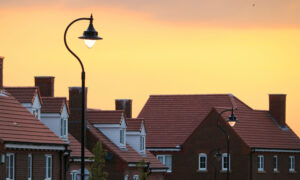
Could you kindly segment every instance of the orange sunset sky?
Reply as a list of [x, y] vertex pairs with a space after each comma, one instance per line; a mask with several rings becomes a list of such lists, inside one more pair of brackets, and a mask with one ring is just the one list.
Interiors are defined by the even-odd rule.
[[94, 16], [94, 26], [104, 40], [98, 41], [92, 49], [88, 49], [82, 40], [77, 39], [88, 26], [88, 22], [83, 21], [73, 25], [69, 31], [68, 40], [70, 47], [81, 57], [87, 72], [88, 104], [90, 108], [113, 109], [115, 98], [128, 98], [133, 99], [133, 115], [137, 115], [150, 94], [191, 94], [232, 93], [254, 109], [268, 109], [268, 93], [287, 93], [287, 122], [296, 133], [300, 135], [300, 33], [300, 1], [296, 0], [175, 0], [87, 0], [83, 1], [77, 0], [0, 0], [0, 56], [5, 56], [4, 69], [4, 86], [30, 86], [34, 84], [33, 77], [39, 75], [50, 75], [55, 76], [55, 96], [68, 96], [68, 86], [80, 86], [80, 76], [81, 70], [77, 60], [65, 49], [63, 41], [63, 34], [66, 27], [72, 20], [81, 17], [89, 17], [92, 12]]

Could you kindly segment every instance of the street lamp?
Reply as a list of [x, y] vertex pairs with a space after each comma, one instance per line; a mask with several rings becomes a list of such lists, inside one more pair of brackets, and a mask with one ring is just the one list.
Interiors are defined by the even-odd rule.
[[78, 21], [82, 20], [86, 20], [90, 21], [89, 27], [88, 27], [86, 31], [84, 31], [83, 35], [78, 38], [80, 39], [84, 39], [86, 45], [90, 48], [94, 45], [96, 40], [101, 40], [102, 38], [98, 36], [98, 32], [94, 29], [93, 24], [93, 17], [91, 14], [90, 18], [80, 18], [76, 19], [69, 24], [66, 29], [64, 33], [64, 42], [66, 47], [71, 54], [77, 59], [81, 66], [82, 70], [81, 76], [82, 84], [82, 110], [81, 129], [81, 176], [81, 180], [84, 180], [85, 170], [85, 154], [84, 150], [85, 144], [85, 98], [85, 72], [84, 67], [80, 59], [69, 47], [66, 40], [66, 36], [69, 28], [73, 24]]
[[[218, 128], [224, 133], [226, 140], [227, 158], [226, 156], [227, 160], [227, 178], [225, 179], [229, 180], [230, 174], [229, 176], [230, 168], [229, 170], [230, 166], [229, 151], [230, 140], [229, 142], [229, 136], [226, 130], [224, 129], [217, 123]], [[232, 108], [230, 109], [225, 109], [219, 114], [218, 119], [219, 120], [221, 118], [222, 114], [226, 112], [231, 111], [231, 114], [227, 120], [227, 121], [232, 128], [236, 123], [237, 121], [237, 119], [234, 114], [233, 111], [235, 110]], [[218, 153], [218, 156], [220, 156], [220, 153]]]

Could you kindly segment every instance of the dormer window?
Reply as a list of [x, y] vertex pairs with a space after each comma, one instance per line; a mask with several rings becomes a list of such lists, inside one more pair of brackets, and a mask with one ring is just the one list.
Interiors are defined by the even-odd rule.
[[124, 145], [125, 143], [125, 130], [123, 127], [120, 131], [120, 144]]
[[61, 118], [61, 135], [62, 137], [66, 137], [67, 135], [67, 118]]
[[32, 109], [32, 113], [34, 117], [35, 116], [37, 118], [39, 118], [39, 109]]

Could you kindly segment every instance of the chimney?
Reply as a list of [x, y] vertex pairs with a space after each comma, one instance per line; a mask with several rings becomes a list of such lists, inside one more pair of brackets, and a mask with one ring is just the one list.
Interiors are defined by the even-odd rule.
[[3, 87], [3, 63], [4, 57], [0, 56], [0, 89], [4, 88]]
[[35, 79], [35, 86], [39, 87], [40, 93], [42, 97], [54, 97], [54, 78], [56, 77], [50, 76], [36, 76]]
[[125, 113], [126, 118], [132, 118], [132, 100], [130, 99], [116, 99], [115, 102], [115, 106], [116, 110], [123, 110]]
[[[70, 113], [68, 121], [68, 127], [69, 131], [77, 140], [81, 142], [81, 128], [82, 110], [82, 88], [80, 87], [69, 87], [69, 107]], [[87, 108], [87, 99], [86, 97], [85, 104], [85, 111]], [[87, 98], [87, 89], [86, 87], [85, 94]]]
[[285, 127], [286, 125], [286, 120], [285, 122], [286, 114], [286, 94], [269, 94], [269, 111], [271, 115], [277, 122], [281, 127]]

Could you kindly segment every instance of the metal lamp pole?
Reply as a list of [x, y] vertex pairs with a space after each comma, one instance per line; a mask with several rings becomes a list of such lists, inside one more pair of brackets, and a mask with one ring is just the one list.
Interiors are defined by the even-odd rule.
[[[226, 140], [227, 159], [227, 174], [226, 179], [229, 180], [230, 176], [230, 157], [229, 155], [230, 151], [229, 147], [230, 149], [230, 139], [228, 134], [226, 130], [224, 129], [217, 123], [217, 127], [222, 131], [225, 136]], [[217, 120], [219, 121], [221, 118], [222, 114], [226, 112], [231, 111], [231, 114], [227, 121], [230, 125], [231, 126], [233, 127], [237, 121], [237, 119], [233, 113], [233, 108], [229, 109], [224, 109], [221, 113], [220, 112]]]
[[85, 174], [85, 131], [86, 127], [85, 120], [85, 98], [86, 100], [85, 93], [85, 72], [83, 64], [79, 57], [70, 49], [67, 43], [66, 37], [69, 29], [71, 25], [78, 21], [85, 20], [91, 21], [90, 22], [89, 27], [85, 32], [84, 30], [83, 36], [80, 36], [79, 39], [84, 39], [85, 43], [90, 49], [94, 44], [96, 40], [101, 40], [102, 38], [98, 36], [98, 32], [94, 29], [93, 24], [93, 17], [92, 14], [90, 18], [80, 18], [76, 19], [69, 24], [66, 29], [64, 33], [64, 43], [68, 51], [77, 59], [80, 64], [82, 70], [81, 77], [82, 85], [81, 83], [82, 91], [82, 106], [81, 111], [82, 109], [81, 124], [81, 180], [84, 180]]

